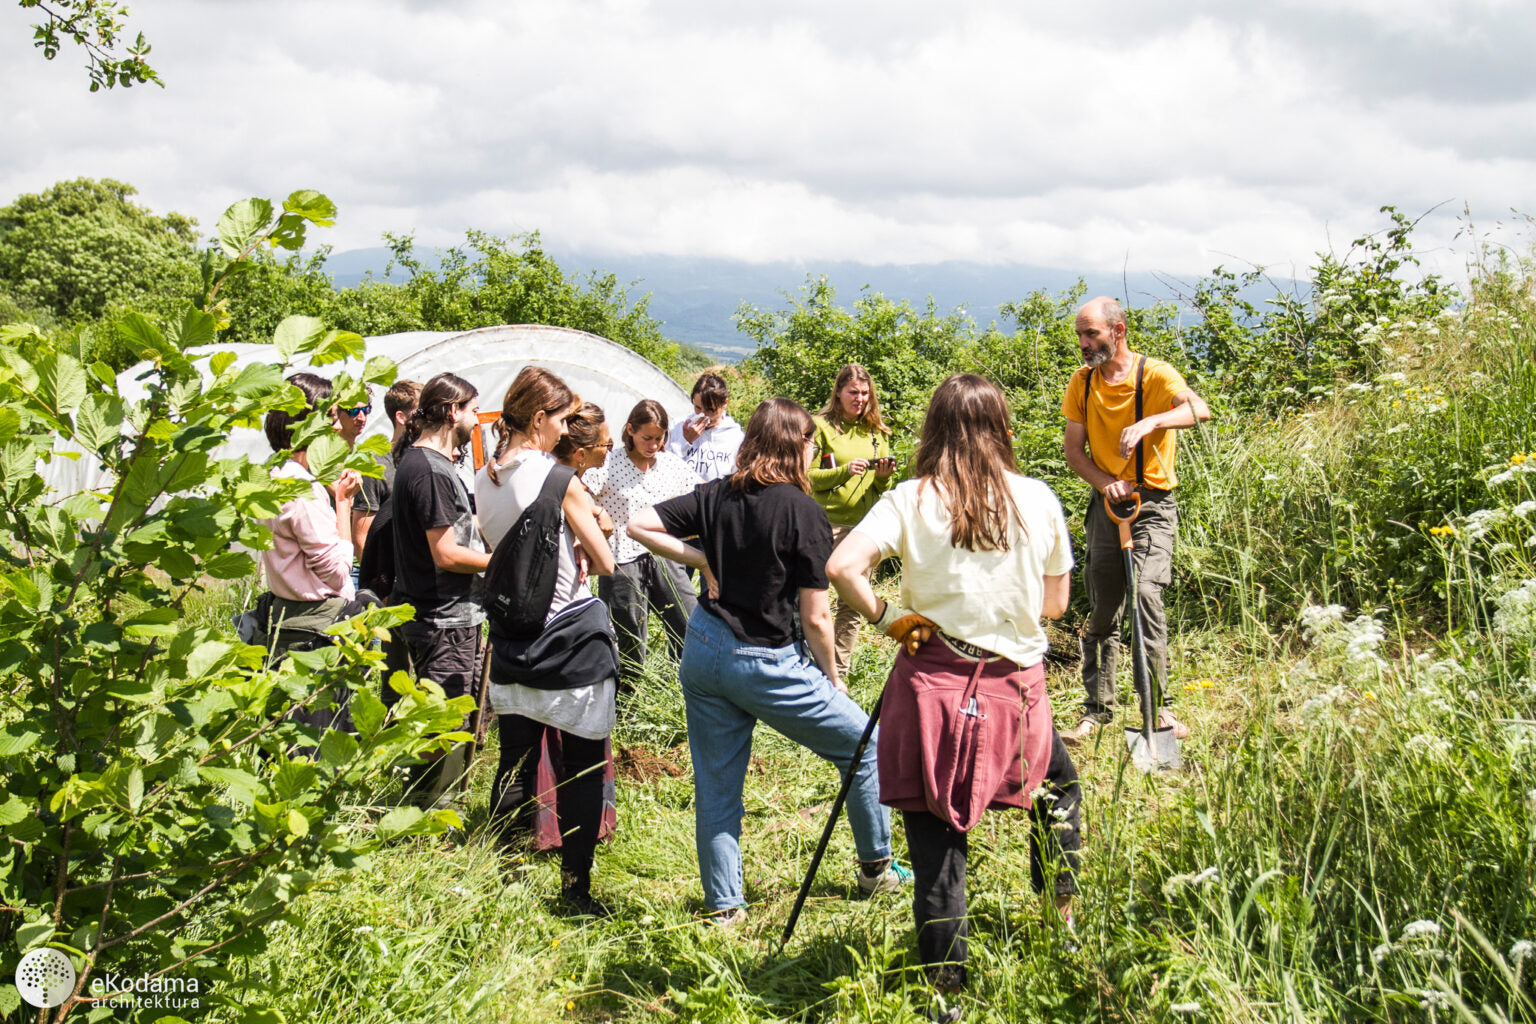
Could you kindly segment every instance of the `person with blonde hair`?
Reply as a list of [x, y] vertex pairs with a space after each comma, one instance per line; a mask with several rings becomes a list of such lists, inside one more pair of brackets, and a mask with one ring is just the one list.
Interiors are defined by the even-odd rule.
[[[881, 418], [878, 398], [870, 373], [860, 364], [848, 364], [838, 373], [828, 402], [815, 419], [815, 460], [809, 474], [812, 495], [825, 510], [833, 529], [834, 545], [839, 543], [895, 481], [896, 463], [889, 446], [890, 431]], [[836, 667], [840, 678], [849, 672], [860, 626], [860, 615], [844, 602], [839, 602], [834, 625]]]
[[[919, 952], [931, 980], [942, 992], [953, 993], [966, 985], [967, 938], [965, 876], [969, 832], [986, 809], [1028, 808], [1032, 816], [1031, 879], [1037, 891], [1052, 883], [1058, 908], [1068, 922], [1077, 861], [1081, 793], [1073, 763], [1055, 729], [1043, 661], [1048, 645], [1040, 615], [1059, 618], [1067, 608], [1072, 557], [1070, 537], [1060, 503], [1045, 484], [1017, 473], [1007, 401], [994, 382], [960, 373], [945, 380], [931, 398], [915, 460], [915, 476], [886, 494], [834, 552], [827, 570], [842, 599], [902, 643], [884, 693], [878, 757], [882, 802], [902, 812], [915, 881], [914, 906]], [[866, 573], [886, 556], [903, 561], [899, 602], [884, 602], [873, 594]], [[944, 1007], [940, 1019], [956, 1020], [955, 1007]]]
[[[728, 927], [746, 919], [740, 848], [743, 786], [756, 724], [761, 721], [847, 772], [869, 717], [849, 696], [835, 665], [825, 565], [832, 548], [831, 529], [821, 508], [808, 495], [807, 469], [814, 453], [815, 431], [810, 415], [794, 401], [777, 397], [760, 404], [747, 425], [735, 473], [630, 517], [628, 535], [656, 554], [700, 569], [707, 587], [689, 621], [680, 669], [695, 787], [696, 844], [707, 911], [715, 923]], [[891, 857], [889, 814], [879, 803], [879, 779], [873, 758], [865, 757], [855, 769], [847, 805], [859, 861], [857, 884], [865, 895], [896, 890], [911, 875]]]

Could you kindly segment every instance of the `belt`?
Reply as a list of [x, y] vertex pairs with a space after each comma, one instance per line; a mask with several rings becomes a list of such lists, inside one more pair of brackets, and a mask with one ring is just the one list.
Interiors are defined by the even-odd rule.
[[1002, 660], [1004, 656], [976, 645], [950, 636], [940, 631], [936, 631], [935, 635], [940, 639], [956, 654], [969, 659], [986, 662], [997, 660]]

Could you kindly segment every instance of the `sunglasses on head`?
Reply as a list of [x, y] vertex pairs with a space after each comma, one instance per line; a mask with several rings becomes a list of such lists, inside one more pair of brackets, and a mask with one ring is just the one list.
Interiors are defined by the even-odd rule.
[[360, 414], [366, 414], [371, 413], [372, 407], [371, 403], [366, 405], [349, 407], [343, 407], [342, 411], [349, 415], [354, 417]]

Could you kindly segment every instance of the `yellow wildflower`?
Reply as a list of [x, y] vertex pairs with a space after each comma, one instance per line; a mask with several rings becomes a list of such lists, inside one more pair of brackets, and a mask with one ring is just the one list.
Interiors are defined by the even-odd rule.
[[568, 1001], [565, 1005], [565, 1009], [567, 1012], [574, 1011], [575, 1005], [573, 1001]]
[[1526, 453], [1515, 453], [1510, 460], [1511, 464], [1516, 465], [1521, 465], [1527, 460], [1528, 456]]
[[1399, 400], [1395, 400], [1391, 403], [1391, 407], [1395, 409], [1400, 407], [1401, 403]]
[[1375, 702], [1376, 698], [1373, 691], [1365, 690], [1362, 695], [1365, 700], [1369, 702]]

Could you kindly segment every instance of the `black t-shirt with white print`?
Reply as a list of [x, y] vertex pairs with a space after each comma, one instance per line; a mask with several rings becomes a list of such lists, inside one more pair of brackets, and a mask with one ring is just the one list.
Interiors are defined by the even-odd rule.
[[705, 483], [689, 493], [654, 506], [667, 533], [680, 537], [696, 536], [722, 591], [717, 601], [701, 594], [699, 604], [728, 624], [738, 639], [755, 646], [782, 647], [793, 642], [799, 589], [827, 589], [825, 567], [832, 549], [832, 531], [825, 512], [809, 495], [786, 483], [735, 491], [728, 478]]
[[469, 495], [454, 463], [435, 450], [415, 445], [402, 453], [397, 463], [391, 499], [396, 579], [390, 602], [413, 605], [416, 610], [415, 621], [439, 628], [458, 628], [478, 625], [485, 617], [474, 596], [476, 575], [438, 570], [433, 560], [425, 533], [432, 528], [451, 527], [457, 543], [474, 551], [486, 550], [475, 524]]

